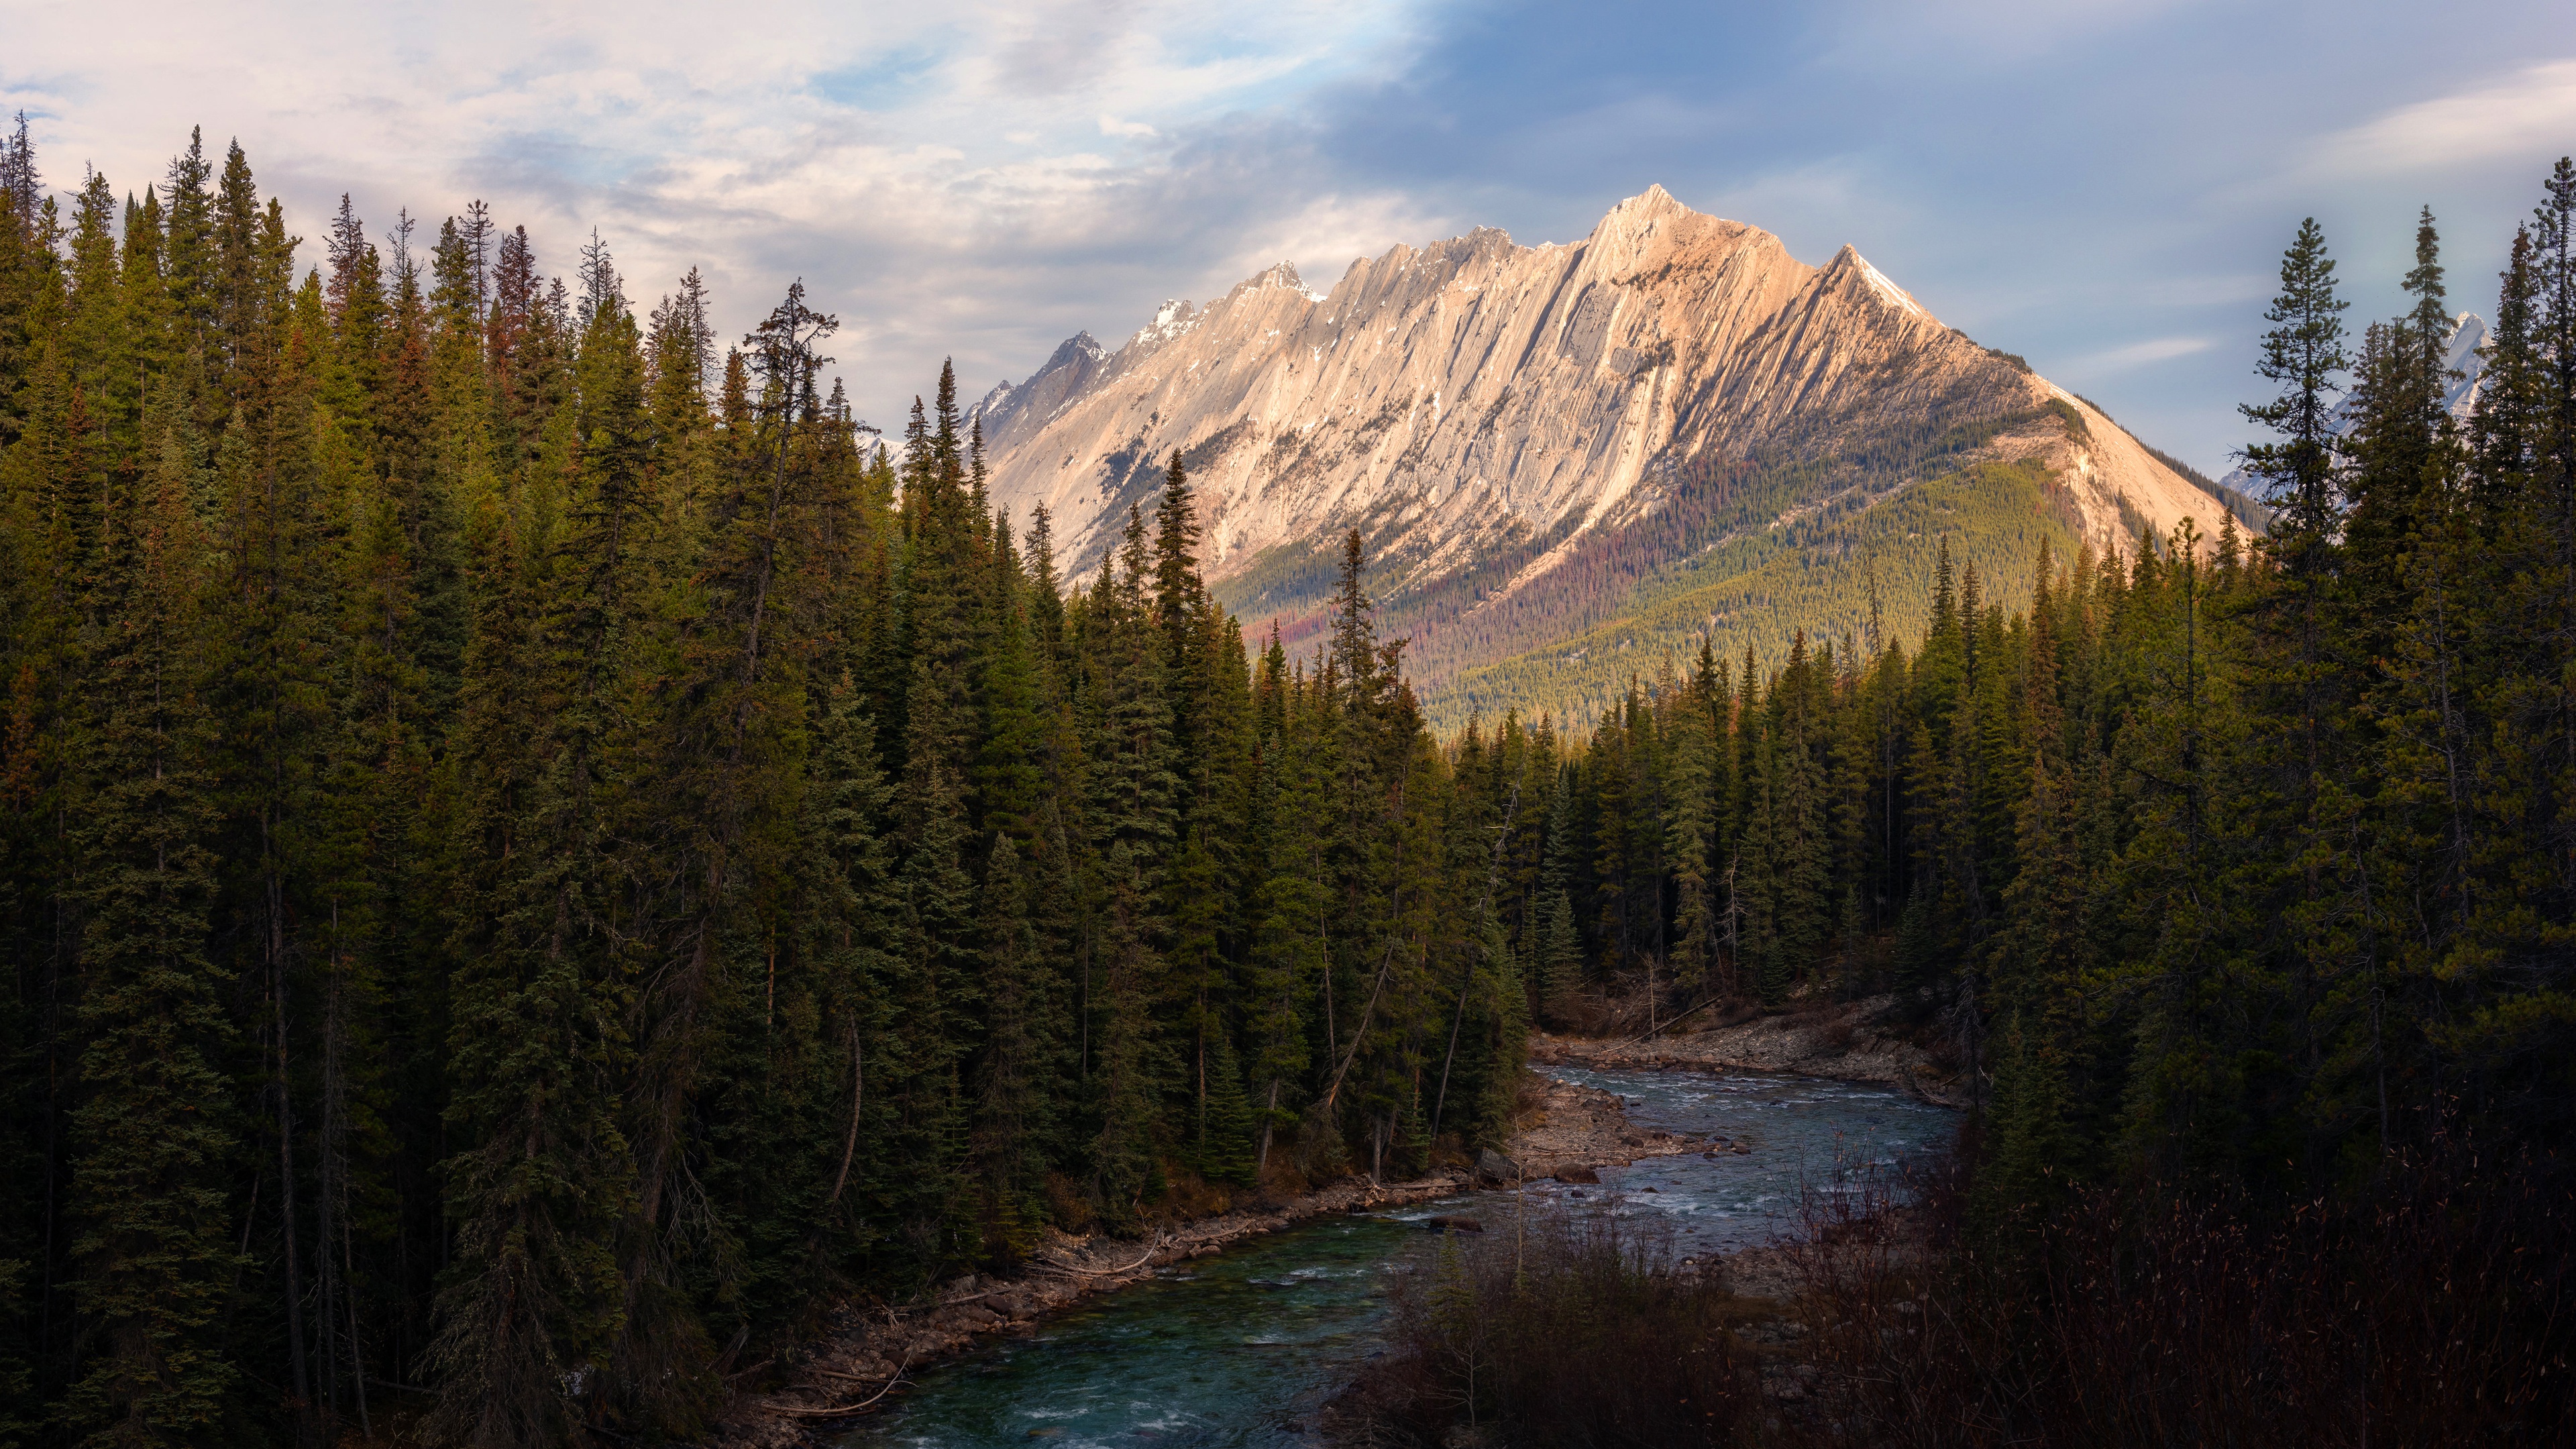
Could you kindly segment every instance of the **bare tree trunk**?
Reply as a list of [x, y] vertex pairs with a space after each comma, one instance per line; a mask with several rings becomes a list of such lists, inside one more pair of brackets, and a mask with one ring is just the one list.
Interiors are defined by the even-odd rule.
[[1266, 1093], [1265, 1114], [1261, 1127], [1256, 1157], [1256, 1181], [1266, 1168], [1266, 1159], [1271, 1146], [1274, 1122], [1271, 1114], [1275, 1114], [1281, 1083], [1275, 1076], [1270, 1082]]
[[[275, 921], [272, 913], [270, 939], [275, 1040], [275, 1081], [281, 1190], [281, 1229], [286, 1280], [287, 1316], [293, 1387], [302, 1420], [302, 1407], [311, 1403], [302, 1318], [303, 1306], [294, 1191], [295, 1177], [292, 1150], [293, 1128], [288, 1069], [286, 989], [281, 961], [277, 958]], [[274, 883], [272, 879], [272, 912], [275, 904]]]
[[[358, 1334], [358, 1319], [354, 1290], [344, 1294], [347, 1316], [347, 1339], [349, 1347], [349, 1368], [356, 1397], [362, 1435], [372, 1440], [372, 1430], [367, 1399], [361, 1343]], [[346, 1212], [342, 1216], [342, 1269], [344, 1282], [354, 1282], [353, 1252]]]
[[[346, 1150], [345, 1084], [343, 1074], [346, 1001], [344, 976], [346, 962], [339, 936], [339, 909], [335, 898], [330, 916], [333, 935], [330, 972], [325, 983], [322, 1054], [322, 1125], [317, 1237], [317, 1266], [320, 1294], [318, 1318], [324, 1399], [334, 1427], [340, 1414], [337, 1371], [339, 1356], [336, 1341], [346, 1283], [330, 1247], [335, 1238], [345, 1238]], [[347, 1312], [354, 1319], [353, 1302]]]
[[855, 1020], [850, 1027], [850, 1042], [853, 1059], [854, 1084], [853, 1103], [849, 1125], [845, 1138], [844, 1155], [831, 1193], [824, 1206], [829, 1207], [836, 1203], [844, 1188], [854, 1156], [856, 1138], [859, 1131], [864, 1091], [864, 1061]]

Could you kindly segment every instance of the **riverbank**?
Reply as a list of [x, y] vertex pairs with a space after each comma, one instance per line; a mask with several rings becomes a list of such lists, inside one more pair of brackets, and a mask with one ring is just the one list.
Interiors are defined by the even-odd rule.
[[1891, 993], [1846, 1003], [1819, 1003], [1780, 1013], [1734, 1018], [1713, 1015], [1696, 1022], [1686, 1016], [1663, 1030], [1648, 1032], [1642, 1020], [1631, 1023], [1636, 1030], [1592, 1036], [1531, 1033], [1529, 1051], [1534, 1064], [1603, 1068], [1660, 1068], [1718, 1072], [1742, 1070], [1895, 1086], [1934, 1106], [1959, 1107], [1965, 1094], [1948, 1045], [1956, 1036], [1949, 1010], [1926, 995]]
[[[1376, 1351], [1347, 1365], [1347, 1380], [1314, 1418], [1329, 1449], [1369, 1449], [1386, 1443], [1488, 1445], [1465, 1406], [1515, 1425], [1514, 1443], [1575, 1442], [1614, 1420], [1626, 1442], [1797, 1444], [1833, 1442], [1834, 1362], [1818, 1345], [1850, 1316], [1840, 1305], [1853, 1283], [1878, 1291], [1930, 1269], [1930, 1241], [1908, 1204], [1937, 1178], [1958, 1118], [1886, 1083], [1835, 1082], [1816, 1070], [1839, 1053], [1813, 1048], [1755, 1058], [1763, 1070], [1707, 1069], [1728, 1043], [1670, 1062], [1615, 1038], [1556, 1042], [1564, 1076], [1621, 1092], [1635, 1120], [1732, 1143], [1737, 1152], [1654, 1160], [1612, 1175], [1580, 1204], [1570, 1190], [1531, 1194], [1543, 1203], [1528, 1240], [1461, 1239], [1443, 1307], [1423, 1297], [1419, 1279], [1398, 1278]], [[1877, 1327], [1901, 1334], [1910, 1324], [1892, 1299]], [[1860, 1059], [1896, 1055], [1861, 1041]]]
[[825, 1332], [792, 1370], [760, 1365], [738, 1377], [740, 1386], [718, 1422], [714, 1440], [730, 1449], [788, 1449], [834, 1437], [853, 1419], [891, 1400], [896, 1381], [999, 1336], [1033, 1331], [1042, 1316], [1090, 1296], [1142, 1281], [1170, 1265], [1215, 1254], [1230, 1244], [1324, 1217], [1420, 1203], [1485, 1186], [1630, 1165], [1642, 1159], [1700, 1150], [1696, 1139], [1642, 1127], [1629, 1119], [1617, 1094], [1544, 1079], [1533, 1086], [1506, 1162], [1448, 1168], [1415, 1180], [1393, 1184], [1349, 1177], [1304, 1194], [1165, 1226], [1142, 1240], [1052, 1233], [1020, 1276], [1006, 1279], [964, 1277], [942, 1285], [937, 1297], [908, 1305], [843, 1304], [826, 1319]]

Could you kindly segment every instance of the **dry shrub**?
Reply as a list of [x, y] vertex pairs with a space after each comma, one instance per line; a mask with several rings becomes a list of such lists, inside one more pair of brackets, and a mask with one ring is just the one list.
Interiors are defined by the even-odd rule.
[[1611, 995], [1605, 988], [1574, 992], [1552, 1012], [1560, 1034], [1581, 1038], [1597, 1038], [1627, 1035], [1644, 1027], [1645, 1010], [1641, 998]]
[[1719, 1029], [1736, 1026], [1760, 1018], [1767, 1013], [1759, 1002], [1750, 998], [1737, 998], [1717, 1008], [1712, 1024]]
[[1395, 1293], [1388, 1346], [1336, 1405], [1337, 1438], [1352, 1444], [1441, 1445], [1466, 1428], [1485, 1443], [1519, 1446], [1695, 1446], [1733, 1443], [1751, 1404], [1752, 1382], [1723, 1318], [1727, 1297], [1715, 1284], [1675, 1271], [1668, 1240], [1636, 1233], [1608, 1215], [1533, 1214], [1521, 1233], [1495, 1222], [1481, 1235], [1447, 1236], [1416, 1258]]
[[1526, 1125], [1545, 1107], [1555, 1079], [1524, 1067], [1515, 1083], [1513, 1114], [1515, 1123]]
[[1238, 1189], [1207, 1181], [1196, 1172], [1167, 1161], [1164, 1165], [1166, 1190], [1145, 1215], [1148, 1222], [1163, 1224], [1189, 1222], [1223, 1214], [1234, 1206]]
[[1797, 1258], [1819, 1359], [1833, 1374], [1825, 1410], [1792, 1426], [1814, 1442], [1882, 1446], [2449, 1445], [2550, 1442], [2571, 1419], [2569, 1350], [2576, 1306], [2568, 1254], [2576, 1245], [2568, 1171], [2554, 1159], [2527, 1155], [2503, 1163], [2447, 1142], [2417, 1157], [2393, 1159], [2366, 1192], [2271, 1210], [2166, 1192], [2079, 1192], [2044, 1223], [2015, 1232], [1966, 1233], [1964, 1175], [1953, 1161], [1915, 1180], [1815, 1206]]
[[1052, 1224], [1066, 1233], [1082, 1233], [1092, 1225], [1095, 1215], [1088, 1196], [1080, 1183], [1060, 1172], [1050, 1172], [1045, 1180], [1045, 1198]]
[[1313, 1185], [1292, 1160], [1292, 1153], [1284, 1149], [1284, 1141], [1275, 1144], [1271, 1156], [1259, 1174], [1259, 1195], [1262, 1202], [1269, 1205], [1283, 1205], [1314, 1191]]

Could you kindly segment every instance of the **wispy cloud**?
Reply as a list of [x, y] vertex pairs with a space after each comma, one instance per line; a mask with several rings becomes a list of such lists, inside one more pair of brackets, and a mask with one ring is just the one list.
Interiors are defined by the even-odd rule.
[[2097, 352], [2077, 359], [2071, 364], [2070, 373], [2075, 377], [2115, 374], [2206, 352], [2216, 345], [2215, 339], [2203, 336], [2169, 336], [2146, 340]]
[[[1408, 55], [1412, 4], [1299, 0], [1241, 9], [1158, 0], [1062, 0], [852, 11], [804, 0], [715, 27], [689, 6], [650, 0], [605, 25], [588, 5], [466, 0], [438, 15], [301, 1], [226, 13], [171, 3], [100, 51], [94, 10], [66, 5], [14, 8], [0, 100], [29, 110], [48, 172], [66, 186], [93, 162], [122, 190], [154, 182], [199, 121], [215, 151], [238, 135], [263, 185], [283, 195], [296, 231], [315, 238], [343, 189], [380, 231], [401, 207], [435, 221], [482, 196], [508, 224], [526, 224], [549, 268], [568, 269], [576, 241], [597, 225], [643, 303], [699, 265], [731, 329], [744, 329], [795, 275], [843, 316], [842, 366], [871, 412], [896, 408], [952, 350], [972, 377], [1024, 369], [1075, 327], [1123, 327], [1162, 290], [1221, 288], [1242, 256], [1351, 237], [1317, 215], [1399, 213], [1319, 174], [1290, 131], [1302, 96], [1400, 70]], [[1222, 159], [1206, 151], [1212, 125], [1226, 141]], [[45, 73], [14, 69], [41, 55]]]
[[2416, 172], [2503, 157], [2521, 157], [2568, 146], [2576, 136], [2576, 59], [2564, 59], [2531, 66], [2504, 78], [2445, 96], [2406, 105], [2328, 138], [2318, 153], [2322, 169], [2334, 175]]

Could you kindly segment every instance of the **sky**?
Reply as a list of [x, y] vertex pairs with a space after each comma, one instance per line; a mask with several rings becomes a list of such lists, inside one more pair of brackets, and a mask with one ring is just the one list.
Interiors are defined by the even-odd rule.
[[1036, 369], [1061, 339], [1086, 328], [1113, 347], [1172, 296], [1204, 300], [1282, 258], [1323, 291], [1358, 257], [1497, 225], [1524, 243], [1579, 240], [1615, 202], [1659, 182], [1687, 205], [1770, 229], [1812, 264], [1849, 242], [1945, 321], [2093, 400], [2141, 437], [2218, 475], [2249, 436], [2234, 407], [2260, 393], [2250, 367], [2281, 250], [2305, 215], [2324, 225], [2357, 320], [2398, 312], [2418, 208], [2430, 205], [2444, 234], [2454, 309], [2489, 313], [2504, 252], [2554, 158], [2576, 150], [2576, 17], [2564, 2], [2259, 4], [2136, 0], [1831, 0], [1802, 4], [1379, 0], [1050, 0], [689, 5], [463, 1], [423, 5], [0, 2], [0, 108], [25, 112], [49, 186], [68, 193], [93, 166], [123, 192], [160, 179], [196, 124], [214, 151], [236, 138], [314, 259], [342, 192], [383, 239], [406, 208], [428, 231], [476, 197], [531, 234], [542, 267], [569, 276], [594, 227], [645, 309], [692, 264], [709, 280], [726, 334], [747, 332], [797, 277], [842, 326], [828, 346], [861, 414], [889, 428], [952, 356], [968, 398]]

